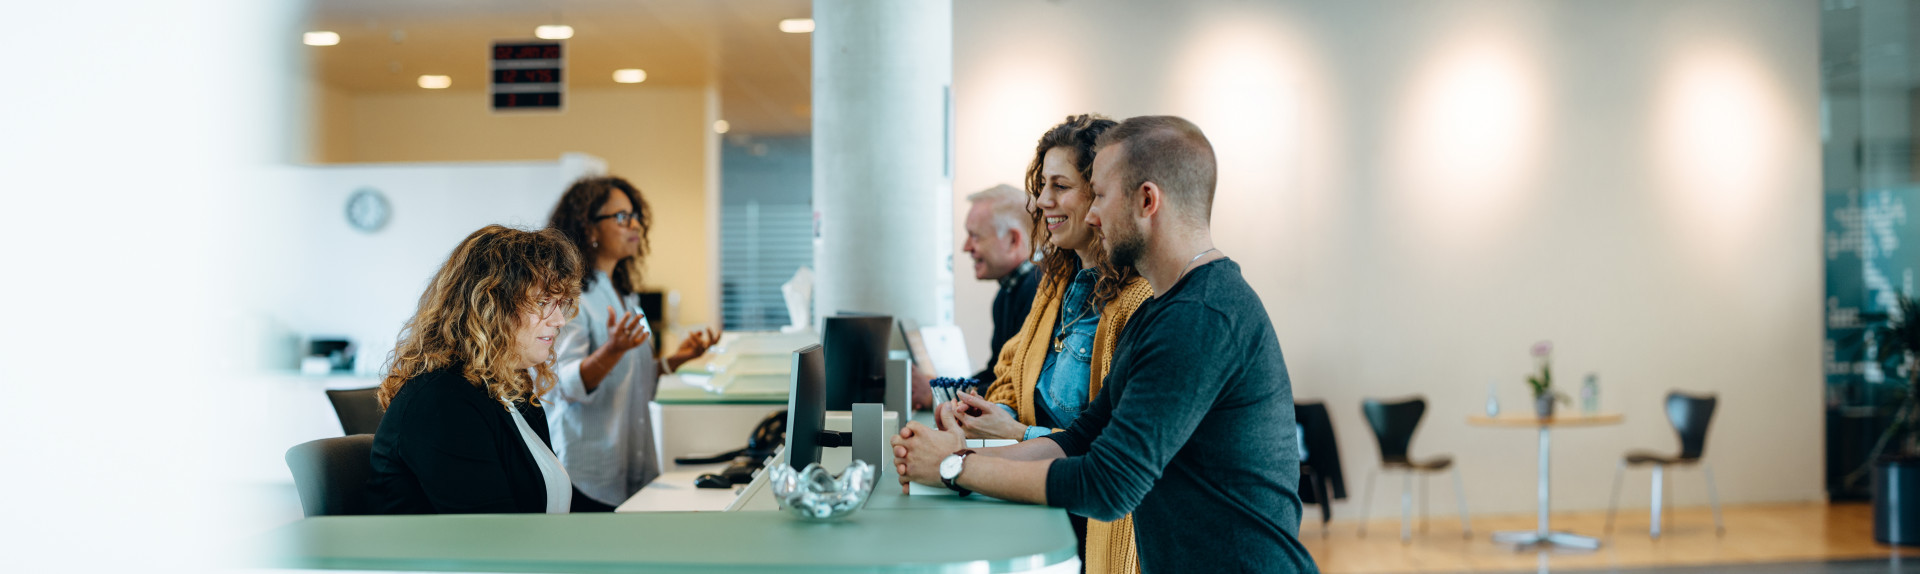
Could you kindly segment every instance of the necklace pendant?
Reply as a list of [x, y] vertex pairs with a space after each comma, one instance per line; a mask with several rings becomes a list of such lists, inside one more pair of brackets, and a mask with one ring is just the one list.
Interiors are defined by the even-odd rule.
[[1060, 337], [1054, 337], [1053, 339], [1052, 352], [1057, 353], [1062, 352], [1064, 348], [1064, 340]]

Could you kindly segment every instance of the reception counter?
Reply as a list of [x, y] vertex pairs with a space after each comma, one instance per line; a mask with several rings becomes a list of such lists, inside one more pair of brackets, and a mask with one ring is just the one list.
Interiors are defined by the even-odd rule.
[[[315, 517], [302, 520], [270, 534], [272, 553], [261, 560], [270, 568], [334, 570], [599, 573], [606, 572], [900, 572], [912, 573], [977, 572], [1078, 572], [1075, 537], [1062, 510], [975, 497], [962, 498], [951, 495], [902, 496], [893, 469], [886, 468], [864, 509], [838, 523], [805, 523], [777, 509], [762, 480], [741, 490], [731, 512], [639, 512], [610, 514]], [[828, 449], [823, 463], [834, 469], [847, 464], [847, 449]]]
[[840, 523], [806, 523], [775, 511], [552, 515], [483, 515], [319, 517], [302, 520], [275, 533], [280, 550], [266, 565], [279, 568], [335, 570], [600, 573], [605, 572], [968, 572], [1077, 571], [1076, 542], [1062, 510], [956, 497], [901, 496], [895, 488], [876, 493], [866, 509]]

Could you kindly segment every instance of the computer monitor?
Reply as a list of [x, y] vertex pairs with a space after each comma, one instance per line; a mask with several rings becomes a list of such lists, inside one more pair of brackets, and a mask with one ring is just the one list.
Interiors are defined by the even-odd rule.
[[932, 364], [929, 353], [925, 345], [922, 333], [916, 321], [910, 318], [903, 318], [898, 321], [899, 329], [898, 344], [894, 346], [894, 350], [906, 350], [916, 370], [932, 371]]
[[891, 316], [859, 315], [842, 315], [825, 318], [823, 322], [822, 344], [825, 352], [826, 409], [840, 411], [851, 410], [854, 403], [884, 403], [886, 384], [885, 368], [889, 353], [889, 342], [894, 330], [894, 322]]
[[823, 348], [816, 344], [794, 351], [793, 356], [785, 447], [786, 459], [795, 471], [804, 470], [809, 464], [820, 461], [822, 452], [819, 436], [825, 425], [825, 382]]

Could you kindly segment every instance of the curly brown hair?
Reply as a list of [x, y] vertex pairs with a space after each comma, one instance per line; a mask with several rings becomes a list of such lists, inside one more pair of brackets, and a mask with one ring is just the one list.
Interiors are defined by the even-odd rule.
[[[1051, 128], [1042, 135], [1035, 148], [1035, 155], [1027, 169], [1025, 181], [1029, 198], [1029, 213], [1036, 235], [1033, 245], [1042, 254], [1043, 288], [1062, 288], [1082, 266], [1077, 253], [1051, 245], [1050, 233], [1042, 223], [1043, 213], [1032, 207], [1046, 185], [1042, 170], [1046, 154], [1057, 147], [1074, 151], [1073, 162], [1083, 181], [1091, 182], [1091, 170], [1096, 151], [1096, 143], [1102, 134], [1119, 123], [1094, 113], [1068, 116], [1064, 122]], [[1092, 294], [1092, 303], [1098, 310], [1118, 296], [1128, 282], [1139, 274], [1132, 266], [1116, 266], [1109, 261], [1104, 249], [1096, 248], [1088, 250], [1093, 259], [1091, 265], [1099, 275]], [[1097, 242], [1105, 240], [1098, 228], [1093, 228]]]
[[385, 377], [376, 395], [383, 409], [410, 379], [450, 366], [459, 366], [467, 380], [494, 398], [540, 404], [538, 398], [553, 387], [557, 379], [552, 358], [535, 366], [533, 375], [516, 365], [520, 362], [516, 334], [524, 322], [523, 314], [538, 307], [542, 298], [555, 298], [561, 303], [558, 312], [573, 316], [583, 267], [578, 251], [558, 232], [551, 230], [530, 232], [492, 224], [469, 235], [450, 255], [421, 297], [416, 314], [402, 327], [396, 347], [388, 357]]
[[[557, 230], [569, 240], [589, 266], [596, 250], [590, 243], [589, 228], [595, 225], [594, 218], [615, 191], [625, 194], [639, 216], [640, 228], [640, 241], [638, 254], [620, 261], [611, 275], [616, 292], [623, 297], [636, 292], [642, 283], [642, 268], [644, 259], [650, 252], [649, 235], [652, 211], [637, 188], [625, 179], [613, 176], [588, 176], [575, 181], [562, 196], [549, 217], [548, 227]], [[589, 290], [597, 278], [595, 273], [589, 272], [582, 274], [580, 285], [583, 291]]]

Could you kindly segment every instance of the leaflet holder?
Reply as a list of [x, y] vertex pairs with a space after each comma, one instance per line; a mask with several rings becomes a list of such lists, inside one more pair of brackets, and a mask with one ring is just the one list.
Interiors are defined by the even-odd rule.
[[910, 359], [889, 359], [886, 366], [886, 390], [883, 403], [886, 410], [897, 413], [896, 424], [893, 431], [898, 432], [900, 426], [904, 425], [906, 420], [911, 420], [913, 414], [911, 410], [912, 379], [911, 375], [913, 364]]

